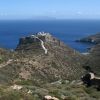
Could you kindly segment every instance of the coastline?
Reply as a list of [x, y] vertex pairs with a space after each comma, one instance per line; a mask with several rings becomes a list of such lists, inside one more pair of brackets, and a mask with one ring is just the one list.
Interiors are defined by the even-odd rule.
[[[76, 43], [75, 40], [82, 38], [86, 36], [92, 35], [93, 34], [99, 32], [100, 21], [96, 20], [85, 20], [87, 21], [81, 20], [40, 20], [42, 21], [38, 20], [39, 21], [35, 20], [26, 20], [20, 21], [22, 20], [15, 21], [17, 20], [10, 21], [12, 20], [6, 21], [7, 20], [1, 22], [3, 23], [0, 23], [0, 44], [5, 48], [12, 49], [16, 48], [16, 47], [18, 43], [19, 38], [22, 37], [29, 35], [31, 34], [29, 33], [35, 33], [40, 31], [43, 32], [43, 31], [45, 32], [49, 32], [53, 35], [61, 40], [66, 44], [67, 44], [71, 47], [81, 52], [86, 52], [86, 48], [87, 49], [89, 45], [88, 44]], [[92, 28], [93, 27], [95, 28]]]

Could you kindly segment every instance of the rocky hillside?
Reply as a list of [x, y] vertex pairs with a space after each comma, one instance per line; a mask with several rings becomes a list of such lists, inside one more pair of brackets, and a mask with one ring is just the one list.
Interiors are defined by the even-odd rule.
[[[15, 51], [6, 50], [4, 49], [0, 49], [0, 100], [44, 100], [43, 98], [48, 95], [55, 98], [55, 99], [52, 100], [100, 100], [100, 92], [98, 92], [95, 88], [91, 87], [88, 88], [81, 84], [80, 78], [85, 72], [85, 71], [82, 66], [84, 65], [87, 60], [88, 62], [87, 64], [92, 65], [90, 66], [97, 64], [98, 67], [97, 61], [96, 63], [94, 62], [98, 60], [99, 56], [99, 50], [98, 48], [99, 44], [91, 48], [89, 56], [85, 55], [85, 56], [76, 51], [68, 46], [67, 46], [62, 42], [48, 33], [36, 33], [38, 34], [33, 34], [29, 36], [21, 38], [20, 39]], [[97, 67], [96, 71], [99, 68]]]
[[[66, 81], [61, 82], [61, 81], [49, 84], [47, 84], [43, 86], [39, 87], [31, 85], [20, 85], [4, 86], [0, 86], [0, 100], [44, 100], [43, 98], [46, 96], [50, 96], [55, 98], [51, 100], [100, 100], [100, 92], [99, 92], [94, 88], [93, 87], [87, 88], [83, 85], [81, 85], [77, 84], [77, 80], [76, 82], [74, 81], [70, 82], [66, 80]], [[20, 87], [19, 89], [16, 87]], [[49, 98], [48, 100], [50, 100]]]
[[82, 68], [82, 64], [83, 64], [85, 60], [83, 56], [79, 53], [73, 49], [68, 46], [67, 46], [62, 42], [51, 35], [52, 34], [46, 33], [41, 33], [41, 32], [36, 34], [21, 38], [19, 41], [19, 43], [16, 49], [16, 51], [11, 52], [11, 55], [13, 56], [9, 56], [9, 59], [4, 62], [3, 67], [1, 63], [0, 74], [0, 83], [7, 83], [30, 84], [34, 84], [39, 85], [44, 83], [53, 82], [62, 79], [66, 79], [71, 80], [76, 79], [80, 79], [80, 76], [86, 71]]
[[12, 58], [13, 54], [12, 51], [6, 49], [0, 48], [0, 64], [1, 64], [8, 61], [9, 57]]
[[86, 37], [87, 38], [80, 39], [80, 43], [81, 42], [89, 43], [88, 42], [96, 45], [94, 45], [94, 46], [90, 48], [89, 53], [90, 53], [89, 56], [87, 63], [87, 65], [91, 67], [94, 72], [100, 75], [100, 33], [90, 36]]
[[100, 43], [94, 46], [90, 49], [90, 53], [88, 63], [90, 67], [91, 65], [92, 70], [94, 70], [99, 76], [100, 74]]

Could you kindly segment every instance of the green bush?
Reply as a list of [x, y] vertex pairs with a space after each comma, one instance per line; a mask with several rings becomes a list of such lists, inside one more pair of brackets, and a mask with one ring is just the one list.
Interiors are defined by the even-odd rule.
[[16, 84], [21, 85], [33, 85], [32, 81], [30, 80], [20, 80], [22, 81], [17, 81]]

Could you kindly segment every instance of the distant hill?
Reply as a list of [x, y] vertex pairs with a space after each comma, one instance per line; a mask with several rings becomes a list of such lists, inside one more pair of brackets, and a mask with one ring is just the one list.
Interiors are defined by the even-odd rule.
[[35, 20], [56, 20], [56, 17], [44, 16], [33, 16], [35, 17], [31, 17], [30, 19]]
[[97, 33], [97, 34], [86, 37], [76, 41], [80, 42], [83, 42], [96, 44], [100, 43], [100, 33]]

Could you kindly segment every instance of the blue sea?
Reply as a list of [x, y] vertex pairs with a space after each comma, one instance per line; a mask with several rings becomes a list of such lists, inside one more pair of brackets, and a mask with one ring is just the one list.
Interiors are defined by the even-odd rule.
[[77, 50], [80, 52], [86, 52], [87, 50], [87, 48], [91, 46], [91, 44], [79, 43], [78, 43], [74, 41], [84, 37], [100, 32], [100, 20], [8, 20], [1, 20], [0, 23], [0, 47], [11, 49], [15, 49], [18, 43], [20, 37], [26, 36], [31, 34], [34, 33], [42, 31], [44, 32], [48, 32], [50, 33], [64, 42], [64, 43]]

